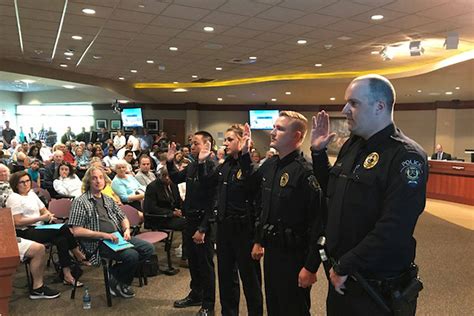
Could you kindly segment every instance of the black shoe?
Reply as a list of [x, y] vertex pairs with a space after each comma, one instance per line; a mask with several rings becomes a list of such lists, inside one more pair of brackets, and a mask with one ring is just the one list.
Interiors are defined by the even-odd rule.
[[117, 295], [123, 298], [131, 298], [135, 297], [135, 294], [132, 289], [128, 287], [119, 283], [118, 282], [114, 290]]
[[197, 312], [196, 316], [213, 316], [214, 314], [214, 310], [213, 310], [208, 309], [202, 308]]
[[182, 308], [194, 306], [201, 306], [202, 302], [201, 300], [194, 299], [188, 295], [186, 298], [179, 300], [175, 301], [174, 303], [174, 307], [177, 308]]
[[121, 288], [122, 292], [129, 296], [133, 297], [135, 296], [135, 292], [133, 290], [130, 285], [128, 285], [122, 284]]
[[60, 296], [60, 292], [47, 287], [48, 286], [43, 285], [43, 286], [37, 289], [32, 290], [30, 293], [29, 298], [34, 300], [37, 299], [52, 299], [56, 298]]

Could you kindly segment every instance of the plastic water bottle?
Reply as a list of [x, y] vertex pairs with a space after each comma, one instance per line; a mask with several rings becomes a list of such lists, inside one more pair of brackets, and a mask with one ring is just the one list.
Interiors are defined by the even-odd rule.
[[86, 286], [85, 291], [83, 297], [83, 309], [86, 310], [91, 309], [91, 299], [88, 288]]

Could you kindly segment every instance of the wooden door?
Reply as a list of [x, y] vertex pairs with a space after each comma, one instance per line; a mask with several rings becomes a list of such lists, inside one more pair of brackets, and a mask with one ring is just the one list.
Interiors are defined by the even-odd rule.
[[163, 119], [163, 131], [167, 132], [167, 133], [169, 140], [180, 144], [183, 145], [185, 144], [185, 120], [171, 119]]

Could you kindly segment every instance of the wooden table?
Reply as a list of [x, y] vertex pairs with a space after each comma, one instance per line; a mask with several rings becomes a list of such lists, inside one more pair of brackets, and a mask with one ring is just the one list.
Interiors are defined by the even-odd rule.
[[464, 162], [447, 161], [429, 160], [429, 177], [427, 187], [427, 197], [432, 198], [470, 205], [474, 205], [474, 163]]

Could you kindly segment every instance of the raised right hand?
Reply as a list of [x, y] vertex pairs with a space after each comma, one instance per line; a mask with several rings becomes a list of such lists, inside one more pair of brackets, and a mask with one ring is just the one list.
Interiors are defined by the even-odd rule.
[[324, 111], [320, 111], [317, 115], [312, 117], [311, 145], [312, 149], [317, 151], [325, 149], [327, 146], [333, 139], [336, 135], [336, 133], [329, 133], [330, 126], [329, 119], [329, 115]]
[[198, 159], [200, 163], [204, 161], [210, 156], [211, 152], [211, 143], [208, 141], [206, 141], [206, 142], [202, 147], [199, 153]]
[[174, 158], [176, 153], [176, 146], [175, 142], [171, 142], [168, 146], [167, 159], [169, 161], [173, 161]]

